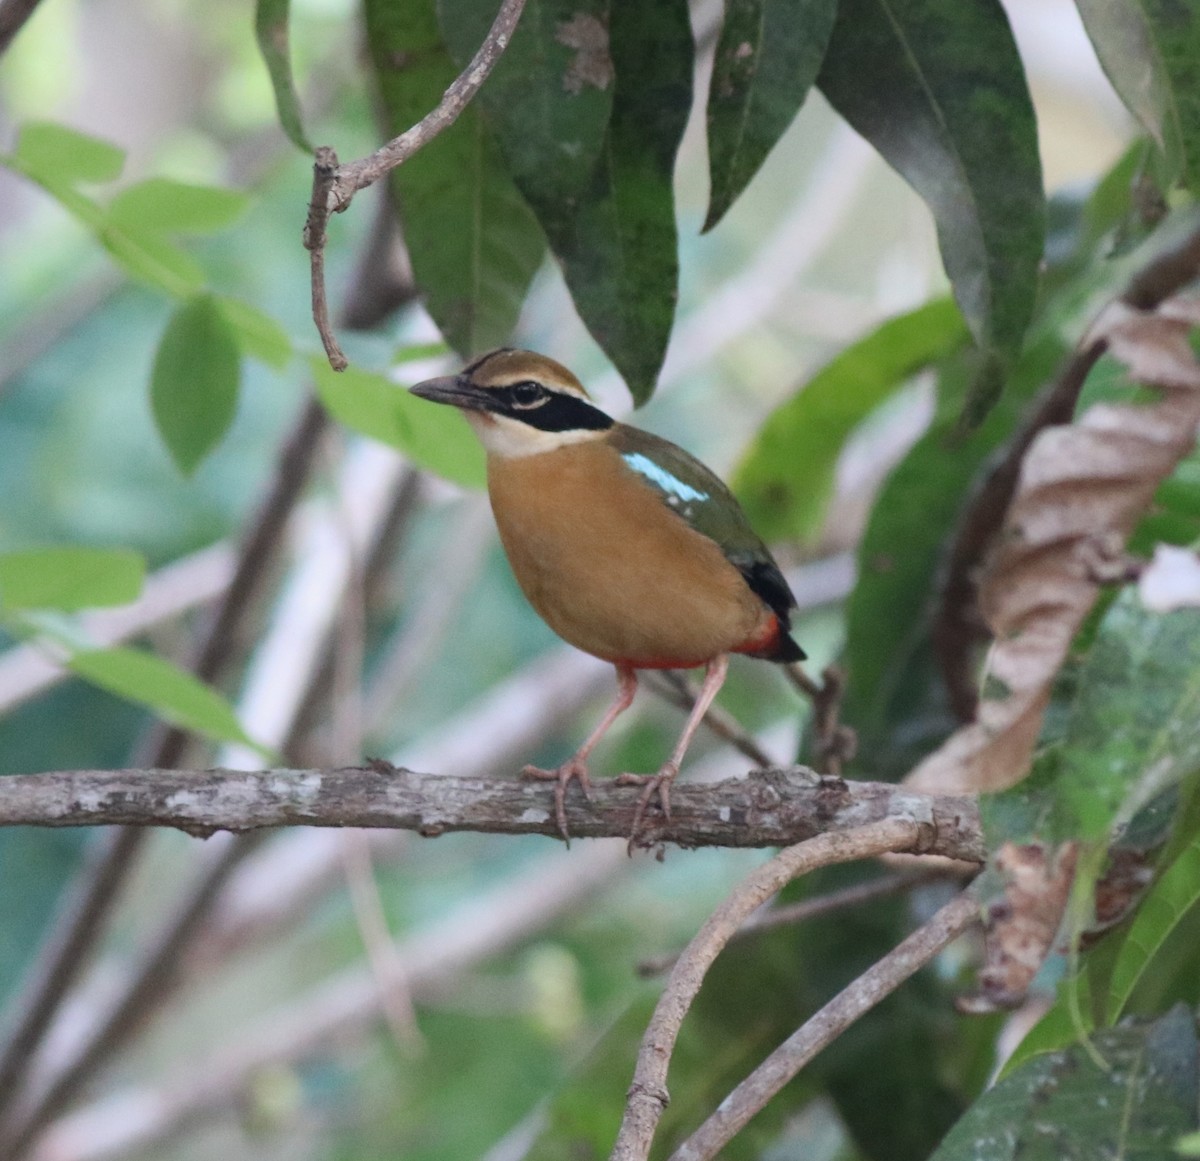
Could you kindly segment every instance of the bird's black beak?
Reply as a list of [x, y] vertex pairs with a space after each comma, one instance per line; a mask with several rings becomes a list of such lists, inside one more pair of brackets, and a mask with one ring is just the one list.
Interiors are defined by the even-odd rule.
[[423, 381], [409, 388], [410, 392], [424, 399], [457, 407], [466, 410], [490, 411], [495, 409], [495, 400], [490, 391], [475, 386], [461, 376], [446, 376]]

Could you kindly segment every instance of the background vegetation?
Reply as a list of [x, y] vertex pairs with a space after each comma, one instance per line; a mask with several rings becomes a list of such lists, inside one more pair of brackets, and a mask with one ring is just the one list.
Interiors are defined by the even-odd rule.
[[[841, 716], [859, 736], [849, 777], [894, 780], [928, 757], [971, 715], [985, 643], [976, 569], [1004, 518], [971, 502], [996, 464], [1020, 464], [1036, 416], [1074, 431], [1096, 405], [1125, 407], [1125, 428], [1161, 404], [1166, 338], [1151, 326], [1083, 340], [1099, 309], [1121, 297], [1146, 312], [1194, 279], [1200, 152], [1200, 12], [1193, 3], [793, 0], [528, 3], [509, 51], [459, 122], [331, 222], [327, 278], [349, 370], [330, 371], [310, 319], [307, 257], [300, 245], [315, 143], [357, 158], [428, 113], [488, 32], [493, 2], [181, 4], [174, 0], [47, 0], [22, 26], [25, 4], [0, 2], [0, 626], [0, 773], [171, 765], [336, 765], [379, 754], [417, 770], [485, 776], [563, 757], [609, 692], [611, 672], [563, 648], [523, 603], [499, 552], [479, 487], [482, 461], [464, 425], [399, 388], [501, 341], [539, 349], [571, 365], [605, 407], [686, 445], [727, 476], [787, 567], [803, 606], [796, 633], [819, 669], [836, 660], [849, 676]], [[0, 836], [0, 1156], [52, 1158], [599, 1158], [611, 1148], [641, 1035], [661, 982], [637, 974], [639, 961], [677, 951], [761, 852], [670, 849], [661, 863], [600, 842], [553, 850], [543, 839], [292, 831], [249, 838], [5, 828]], [[1066, 632], [1061, 656], [1041, 666], [1033, 775], [983, 804], [989, 851], [1011, 839], [1047, 856], [1067, 842], [1078, 870], [1070, 899], [1060, 889], [1036, 978], [982, 985], [983, 1015], [955, 1011], [982, 960], [980, 941], [962, 940], [819, 1056], [720, 1155], [763, 1159], [1174, 1156], [1197, 1146], [1197, 682], [1196, 583], [1156, 605], [1139, 562], [1197, 541], [1200, 500], [1193, 420], [1161, 465], [1127, 449], [1114, 462], [1067, 444], [1077, 479], [1030, 504], [1056, 521], [1081, 510], [1117, 538], [1071, 611], [1049, 615]], [[736, 943], [721, 955], [683, 1029], [654, 1156], [667, 1157], [764, 1055], [949, 897], [951, 884], [858, 865], [819, 872], [790, 888], [789, 903], [882, 877], [890, 895]], [[737, 665], [722, 702], [776, 762], [814, 757], [808, 709], [769, 666]], [[677, 711], [651, 697], [600, 757], [606, 771], [654, 768], [678, 724]], [[745, 771], [748, 761], [712, 739], [693, 757], [691, 778]], [[54, 962], [67, 966], [63, 1005], [25, 1040]], [[1001, 562], [984, 582], [984, 612], [1030, 583]], [[1003, 706], [1024, 689], [1006, 673], [983, 696]], [[1072, 502], [1121, 492], [1120, 516]], [[1004, 867], [991, 866], [980, 898], [1004, 894]], [[1179, 252], [1193, 265], [1164, 277], [1162, 255]]]

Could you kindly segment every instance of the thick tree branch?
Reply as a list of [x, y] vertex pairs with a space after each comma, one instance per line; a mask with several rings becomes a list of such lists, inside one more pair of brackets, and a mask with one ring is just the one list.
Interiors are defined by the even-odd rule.
[[[379, 763], [365, 768], [182, 771], [159, 769], [106, 771], [82, 770], [0, 778], [0, 825], [86, 826], [95, 825], [172, 826], [197, 835], [291, 825], [381, 827], [411, 830], [430, 837], [453, 831], [557, 836], [552, 788], [516, 779], [467, 778], [419, 773]], [[760, 847], [790, 845], [822, 833], [845, 830], [888, 818], [916, 822], [933, 833], [928, 852], [966, 861], [982, 861], [984, 854], [976, 804], [968, 797], [923, 795], [889, 784], [820, 778], [804, 767], [756, 771], [753, 776], [705, 785], [680, 785], [672, 795], [672, 822], [653, 819], [646, 835], [651, 841], [688, 846]], [[640, 791], [599, 779], [590, 803], [572, 796], [567, 803], [571, 833], [579, 837], [625, 836], [629, 832]]]

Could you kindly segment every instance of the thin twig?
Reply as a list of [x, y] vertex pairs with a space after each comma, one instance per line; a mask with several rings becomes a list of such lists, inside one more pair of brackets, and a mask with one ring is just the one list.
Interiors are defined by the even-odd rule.
[[709, 917], [679, 958], [671, 972], [642, 1040], [619, 1133], [609, 1161], [646, 1161], [659, 1120], [669, 1101], [666, 1081], [670, 1060], [680, 1027], [713, 961], [747, 917], [789, 882], [820, 867], [876, 856], [885, 852], [924, 849], [934, 836], [931, 827], [893, 817], [836, 834], [823, 834], [787, 848], [748, 875]]
[[338, 343], [330, 317], [326, 290], [324, 262], [330, 195], [334, 185], [339, 165], [336, 153], [330, 146], [316, 148], [313, 169], [313, 188], [303, 237], [304, 247], [310, 251], [310, 267], [312, 315], [330, 364], [335, 371], [343, 371], [349, 363]]
[[845, 676], [837, 666], [829, 666], [823, 672], [820, 684], [813, 680], [799, 663], [785, 667], [785, 671], [792, 682], [813, 704], [814, 749], [818, 770], [835, 777], [841, 776], [845, 762], [852, 760], [857, 751], [857, 737], [853, 729], [840, 723], [840, 712], [845, 689]]
[[392, 940], [375, 873], [367, 832], [349, 829], [340, 835], [345, 877], [358, 929], [369, 966], [379, 988], [381, 1007], [397, 1047], [405, 1054], [415, 1056], [424, 1051], [425, 1043], [417, 1021], [411, 991], [397, 944]]
[[842, 1032], [935, 957], [944, 948], [979, 918], [979, 905], [970, 892], [964, 891], [811, 1017], [722, 1101], [715, 1112], [671, 1155], [670, 1161], [711, 1161], [796, 1073]]
[[399, 166], [452, 125], [471, 101], [507, 47], [523, 9], [525, 0], [504, 0], [483, 43], [463, 72], [450, 84], [437, 107], [416, 124], [363, 159], [341, 166], [333, 149], [324, 146], [315, 150], [313, 190], [304, 231], [304, 246], [310, 251], [313, 317], [333, 369], [340, 372], [347, 364], [329, 322], [324, 280], [324, 251], [330, 214], [347, 210], [354, 195]]
[[[784, 906], [771, 907], [752, 914], [730, 939], [730, 943], [739, 942], [785, 926], [793, 926], [820, 917], [913, 891], [928, 884], [962, 877], [962, 871], [948, 867], [939, 867], [919, 872], [887, 874], [815, 897]], [[643, 977], [657, 976], [670, 969], [679, 958], [679, 952], [671, 952], [657, 957], [644, 959], [637, 964], [637, 973]]]

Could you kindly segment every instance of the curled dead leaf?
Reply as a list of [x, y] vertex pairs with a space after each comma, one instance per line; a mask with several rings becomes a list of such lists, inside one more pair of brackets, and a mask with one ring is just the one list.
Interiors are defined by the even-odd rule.
[[978, 992], [959, 998], [958, 1007], [964, 1012], [979, 1013], [1015, 1008], [1023, 1002], [1030, 985], [1054, 943], [1064, 915], [1079, 854], [1075, 844], [1067, 844], [1050, 854], [1041, 844], [1004, 843], [996, 853], [994, 865], [1004, 878], [1004, 894], [985, 909], [985, 963], [980, 972]]
[[999, 541], [986, 565], [979, 591], [979, 605], [994, 639], [988, 658], [985, 684], [974, 721], [961, 728], [911, 773], [908, 782], [926, 792], [959, 793], [1002, 790], [1026, 776], [1054, 679], [1103, 582], [1111, 580], [1129, 534], [1161, 482], [1193, 447], [1200, 418], [1200, 367], [1189, 341], [1190, 329], [1200, 324], [1200, 302], [1173, 298], [1149, 313], [1118, 303], [1102, 314], [1086, 343], [1104, 340], [1111, 354], [1125, 364], [1132, 380], [1158, 391], [1157, 401], [1143, 404], [1095, 404], [1075, 423], [1045, 428], [1026, 454]]

